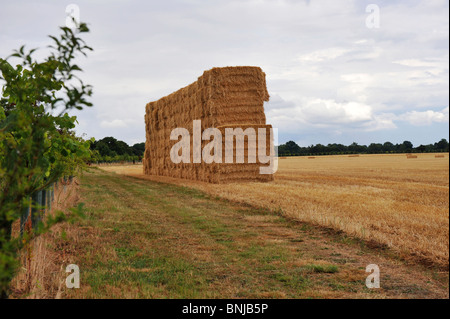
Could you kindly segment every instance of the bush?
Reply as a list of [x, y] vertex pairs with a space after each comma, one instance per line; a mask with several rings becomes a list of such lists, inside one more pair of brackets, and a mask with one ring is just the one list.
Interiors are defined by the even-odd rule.
[[[0, 179], [1, 183], [0, 202], [0, 297], [7, 298], [9, 283], [15, 273], [17, 266], [17, 254], [24, 242], [18, 238], [13, 238], [11, 232], [12, 223], [20, 217], [20, 212], [26, 204], [27, 198], [36, 192], [44, 189], [64, 175], [73, 175], [90, 156], [89, 143], [75, 136], [72, 130], [75, 126], [76, 118], [68, 115], [67, 111], [74, 108], [80, 110], [92, 104], [85, 99], [92, 94], [92, 87], [84, 84], [75, 74], [82, 70], [73, 62], [78, 52], [86, 56], [86, 51], [92, 50], [77, 34], [89, 31], [85, 23], [80, 23], [75, 31], [66, 27], [60, 27], [62, 34], [58, 37], [50, 36], [54, 43], [49, 56], [42, 62], [38, 62], [33, 59], [33, 53], [36, 49], [25, 52], [25, 45], [5, 59], [0, 58], [0, 80], [4, 81], [0, 103]], [[50, 218], [43, 229], [47, 229], [54, 223], [62, 220], [64, 216], [60, 215], [55, 219]], [[12, 57], [17, 58], [22, 62], [14, 67], [8, 61]]]

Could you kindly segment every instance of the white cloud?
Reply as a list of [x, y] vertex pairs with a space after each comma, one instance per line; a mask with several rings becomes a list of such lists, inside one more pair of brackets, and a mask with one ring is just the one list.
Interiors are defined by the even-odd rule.
[[311, 53], [301, 55], [296, 59], [299, 61], [303, 63], [318, 62], [328, 61], [333, 60], [341, 56], [346, 53], [350, 52], [350, 50], [349, 49], [341, 48], [329, 48], [321, 50], [315, 51]]
[[416, 126], [422, 126], [431, 125], [434, 123], [449, 123], [449, 107], [447, 107], [440, 111], [426, 110], [428, 111], [414, 111], [408, 112], [403, 114], [398, 117], [399, 120], [404, 121]]
[[396, 129], [397, 125], [393, 122], [396, 118], [395, 114], [389, 113], [381, 113], [373, 116], [371, 120], [363, 124], [364, 131], [371, 132], [390, 130]]
[[396, 118], [395, 114], [389, 113], [385, 113], [375, 114], [372, 107], [366, 104], [353, 101], [349, 102], [339, 102], [327, 99], [307, 98], [296, 102], [283, 100], [279, 95], [273, 95], [273, 105], [266, 107], [267, 120], [275, 127], [286, 130], [291, 127], [299, 126], [303, 128], [308, 127], [317, 129], [318, 128], [331, 132], [354, 131], [363, 130], [361, 131], [372, 132], [382, 130], [389, 130], [397, 128], [394, 122]]
[[442, 63], [444, 61], [431, 61], [416, 59], [404, 59], [406, 60], [401, 60], [393, 61], [392, 63], [413, 67], [423, 67], [440, 68], [443, 66]]
[[372, 109], [370, 106], [356, 102], [347, 102], [339, 103], [333, 100], [311, 99], [301, 108], [301, 115], [309, 122], [315, 124], [323, 123], [332, 124], [344, 124], [366, 121], [370, 120], [372, 117]]
[[103, 128], [122, 128], [127, 126], [127, 125], [126, 121], [119, 119], [116, 119], [108, 121], [104, 120], [100, 122], [100, 127]]

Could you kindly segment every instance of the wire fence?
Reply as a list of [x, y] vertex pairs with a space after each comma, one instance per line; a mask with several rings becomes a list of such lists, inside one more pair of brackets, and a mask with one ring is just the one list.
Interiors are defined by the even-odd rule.
[[52, 184], [46, 189], [38, 191], [31, 195], [27, 200], [27, 205], [23, 208], [20, 219], [20, 233], [22, 237], [24, 230], [35, 230], [36, 228], [43, 219], [46, 213], [50, 211], [55, 200], [55, 192], [58, 187], [62, 186], [65, 193], [68, 187], [73, 181], [73, 176], [64, 176], [61, 180], [56, 182]]

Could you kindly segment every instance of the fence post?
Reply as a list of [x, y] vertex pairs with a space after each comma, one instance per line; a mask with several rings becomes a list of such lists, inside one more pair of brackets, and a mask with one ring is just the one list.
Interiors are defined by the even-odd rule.
[[51, 195], [52, 193], [51, 199], [53, 205], [55, 195], [55, 191], [57, 186], [57, 180], [54, 184], [53, 182], [52, 188], [52, 192]]
[[47, 191], [48, 190], [44, 189], [40, 191], [42, 192], [41, 205], [42, 206], [41, 208], [39, 216], [39, 221], [41, 221], [43, 215], [45, 214], [46, 210], [46, 205]]
[[22, 209], [22, 213], [20, 217], [20, 235], [22, 238], [24, 229], [29, 217], [30, 217], [31, 203], [31, 197], [27, 197], [26, 199], [26, 203]]
[[63, 178], [64, 183], [63, 181], [63, 188], [65, 194], [66, 191], [67, 178], [65, 175]]
[[46, 206], [46, 200], [47, 194], [46, 190], [40, 190], [32, 195], [33, 204], [32, 207], [31, 211], [32, 219], [32, 228], [35, 229], [40, 221], [42, 220], [42, 216], [45, 214]]
[[41, 202], [42, 195], [41, 191], [36, 191], [38, 192], [33, 193], [31, 197], [32, 197], [31, 214], [31, 218], [32, 228], [34, 229], [36, 225], [38, 216], [37, 215], [39, 211], [39, 206]]
[[46, 191], [47, 195], [46, 193], [46, 206], [47, 214], [51, 209], [51, 197], [52, 189], [52, 185], [50, 185]]

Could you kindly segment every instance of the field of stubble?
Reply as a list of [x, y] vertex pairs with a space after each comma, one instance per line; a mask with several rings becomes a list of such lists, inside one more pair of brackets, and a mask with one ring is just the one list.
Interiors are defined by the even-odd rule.
[[213, 195], [277, 211], [288, 217], [341, 231], [349, 235], [390, 248], [402, 257], [448, 269], [449, 260], [449, 158], [447, 153], [444, 158], [436, 158], [434, 154], [418, 154], [417, 158], [408, 158], [403, 153], [393, 155], [362, 155], [358, 157], [341, 156], [305, 157], [292, 157], [279, 160], [279, 167], [273, 182], [265, 183], [252, 183], [208, 184], [201, 182], [154, 176], [146, 176], [142, 174], [142, 166], [103, 166], [102, 169], [132, 176], [196, 188]]

